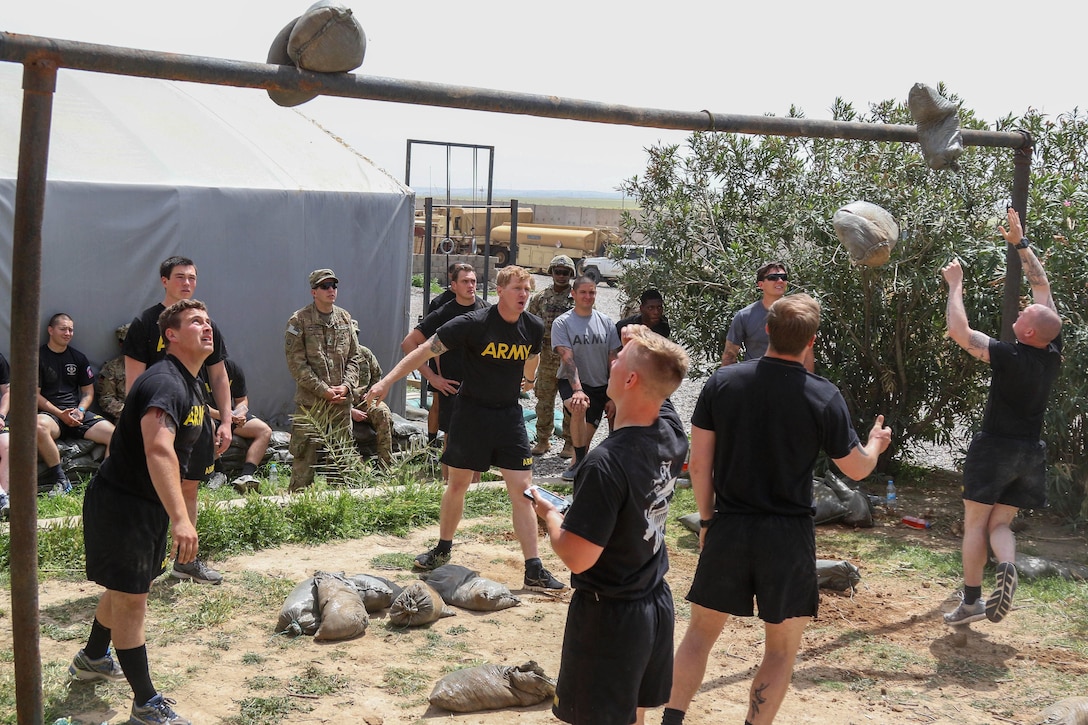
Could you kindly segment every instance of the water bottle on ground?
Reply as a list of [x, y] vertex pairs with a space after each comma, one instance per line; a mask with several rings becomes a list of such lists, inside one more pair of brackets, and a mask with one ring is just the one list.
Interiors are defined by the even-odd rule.
[[269, 467], [269, 482], [274, 486], [278, 485], [279, 481], [279, 473], [278, 468], [276, 462], [272, 462]]
[[896, 488], [892, 479], [889, 479], [887, 483], [886, 496], [886, 503], [887, 509], [891, 512], [895, 512], [897, 509], [897, 493]]
[[925, 529], [930, 528], [931, 524], [927, 519], [911, 516], [906, 516], [901, 519], [902, 523], [910, 527], [918, 529]]

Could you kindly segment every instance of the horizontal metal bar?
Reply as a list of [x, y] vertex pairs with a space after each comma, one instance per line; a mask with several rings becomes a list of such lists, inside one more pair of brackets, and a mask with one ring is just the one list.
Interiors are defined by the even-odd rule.
[[[916, 126], [833, 121], [754, 115], [719, 114], [708, 111], [678, 111], [611, 104], [567, 98], [341, 73], [316, 73], [285, 66], [140, 50], [1, 32], [0, 37], [0, 60], [24, 63], [45, 57], [64, 68], [115, 74], [274, 90], [300, 90], [335, 96], [400, 103], [664, 129], [882, 141], [917, 142]], [[1014, 132], [966, 130], [961, 130], [964, 145], [1017, 148], [1031, 144], [1029, 136]]]

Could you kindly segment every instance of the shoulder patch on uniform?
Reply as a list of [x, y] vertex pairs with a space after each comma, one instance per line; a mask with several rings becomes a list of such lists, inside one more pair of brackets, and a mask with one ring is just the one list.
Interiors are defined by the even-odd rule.
[[297, 336], [300, 334], [300, 330], [292, 325], [288, 325], [286, 332], [289, 334]]

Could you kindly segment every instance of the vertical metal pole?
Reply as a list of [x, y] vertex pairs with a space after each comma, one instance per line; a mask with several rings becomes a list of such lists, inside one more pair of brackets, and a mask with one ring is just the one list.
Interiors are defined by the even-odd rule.
[[[425, 222], [424, 266], [423, 295], [423, 308], [421, 314], [421, 320], [427, 313], [430, 297], [431, 262], [433, 242], [432, 226], [433, 214], [433, 197], [427, 196], [424, 201]], [[424, 410], [429, 410], [428, 397], [428, 381], [421, 376], [420, 383], [420, 407]]]
[[483, 299], [487, 299], [489, 284], [490, 258], [490, 242], [492, 223], [493, 185], [494, 169], [494, 147], [489, 148], [488, 170], [487, 205], [486, 218], [484, 262], [483, 273]]
[[517, 265], [518, 249], [518, 199], [510, 199], [511, 227], [510, 250], [509, 260], [509, 264]]
[[[1021, 288], [1022, 270], [1018, 252], [1011, 245], [1006, 245], [1006, 276], [1002, 306], [1001, 329], [1001, 340], [1011, 343], [1015, 338], [1012, 327], [1019, 313]], [[1014, 151], [1014, 172], [1011, 204], [1018, 213], [1025, 229], [1027, 228], [1027, 218], [1026, 208], [1029, 190], [1031, 164], [1033, 152], [1033, 142], [1031, 136], [1025, 131], [1021, 131], [1025, 138], [1025, 144]]]
[[11, 524], [10, 528], [12, 623], [16, 686], [17, 722], [21, 725], [40, 725], [44, 718], [39, 631], [40, 627], [37, 568], [37, 499], [36, 392], [38, 373], [38, 325], [41, 279], [41, 238], [53, 98], [56, 86], [57, 65], [52, 61], [41, 60], [25, 63], [23, 82], [24, 91], [13, 233], [11, 312], [11, 362], [10, 409], [12, 424], [10, 452]]

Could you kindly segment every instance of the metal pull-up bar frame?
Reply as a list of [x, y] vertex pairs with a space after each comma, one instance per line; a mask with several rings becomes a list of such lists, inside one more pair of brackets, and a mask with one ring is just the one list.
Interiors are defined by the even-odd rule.
[[[284, 66], [150, 51], [0, 32], [0, 60], [24, 65], [24, 95], [14, 215], [10, 411], [14, 429], [10, 449], [11, 497], [11, 585], [18, 724], [43, 723], [42, 684], [39, 644], [35, 423], [41, 264], [41, 238], [53, 96], [58, 68], [269, 90], [309, 91], [331, 96], [591, 122], [679, 130], [917, 143], [917, 129], [912, 126], [833, 121], [644, 108], [540, 95], [349, 74], [321, 74]], [[1025, 221], [1032, 143], [1028, 133], [966, 130], [961, 130], [964, 145], [1016, 149], [1012, 203]], [[1012, 321], [1018, 305], [1019, 273], [1019, 258], [1010, 251], [1002, 318]]]

